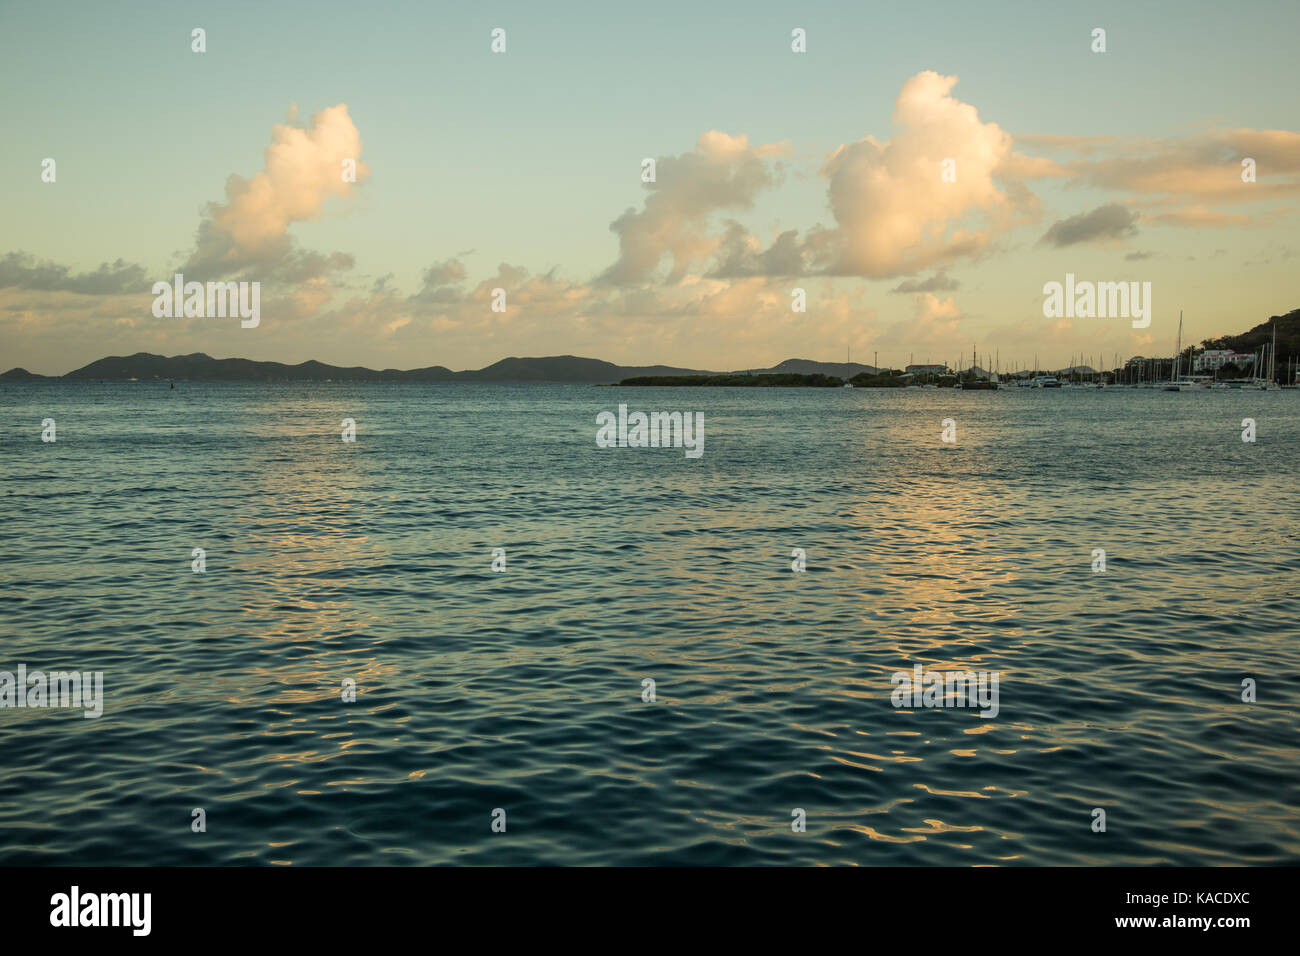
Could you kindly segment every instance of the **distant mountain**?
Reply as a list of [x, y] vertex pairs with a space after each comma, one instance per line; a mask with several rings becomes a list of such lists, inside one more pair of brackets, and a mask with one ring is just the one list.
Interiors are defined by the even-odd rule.
[[[61, 376], [40, 376], [18, 367], [0, 375], [0, 381], [120, 381], [125, 380], [158, 381], [327, 381], [444, 382], [538, 382], [611, 384], [630, 378], [718, 375], [712, 371], [666, 366], [621, 366], [600, 360], [573, 356], [528, 358], [508, 357], [482, 369], [456, 372], [442, 366], [405, 370], [333, 366], [313, 360], [294, 365], [237, 358], [217, 359], [202, 353], [169, 357], [143, 352], [132, 355], [105, 357]], [[827, 375], [843, 379], [864, 370], [875, 371], [868, 366], [791, 359], [772, 369], [748, 370], [731, 374]]]
[[[826, 376], [846, 380], [862, 374], [876, 375], [878, 368], [857, 363], [837, 363], [791, 358], [769, 369], [746, 369], [725, 373], [667, 366], [621, 366], [600, 360], [569, 355], [531, 358], [509, 357], [481, 369], [456, 372], [442, 366], [403, 370], [333, 366], [313, 360], [294, 365], [237, 358], [215, 359], [203, 353], [169, 357], [143, 352], [128, 356], [106, 357], [61, 376], [42, 376], [19, 367], [0, 374], [0, 382], [76, 380], [120, 380], [270, 381], [507, 382], [538, 382], [612, 384], [631, 378], [678, 376], [755, 375]], [[1250, 353], [1272, 340], [1274, 323], [1277, 327], [1277, 362], [1280, 367], [1300, 354], [1300, 308], [1281, 316], [1276, 316], [1244, 333], [1205, 341], [1206, 348], [1227, 348]], [[987, 370], [977, 369], [978, 377], [988, 377]], [[1075, 371], [1091, 373], [1090, 369], [1078, 366]]]
[[48, 376], [44, 376], [32, 373], [23, 368], [15, 368], [0, 374], [0, 381], [31, 381], [52, 379]]
[[116, 356], [100, 359], [61, 377], [71, 380], [155, 380], [266, 381], [316, 381], [328, 379], [339, 381], [448, 381], [456, 374], [441, 366], [406, 371], [392, 370], [375, 371], [361, 367], [341, 368], [314, 361], [291, 365], [275, 362], [261, 362], [244, 359], [215, 359], [203, 353], [169, 357], [146, 353], [138, 353], [125, 357]]
[[631, 376], [641, 377], [698, 374], [708, 374], [689, 369], [673, 368], [667, 366], [625, 367], [599, 360], [569, 356], [542, 358], [506, 358], [480, 370], [452, 373], [453, 379], [461, 381], [526, 382], [567, 382], [601, 384], [616, 382]]
[[442, 366], [405, 370], [333, 366], [313, 360], [294, 365], [236, 358], [216, 359], [203, 353], [169, 357], [143, 352], [128, 356], [108, 356], [61, 376], [40, 376], [18, 367], [0, 375], [0, 381], [55, 381], [61, 379], [79, 381], [165, 380], [224, 381], [329, 381], [442, 382], [530, 382], [611, 383], [633, 376], [711, 374], [697, 370], [659, 366], [623, 367], [599, 360], [570, 356], [505, 359], [483, 369], [457, 372]]

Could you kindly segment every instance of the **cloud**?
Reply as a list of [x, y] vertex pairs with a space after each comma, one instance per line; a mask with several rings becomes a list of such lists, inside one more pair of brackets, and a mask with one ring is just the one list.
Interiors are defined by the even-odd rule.
[[[291, 109], [287, 122], [273, 127], [271, 144], [265, 151], [265, 169], [248, 179], [232, 174], [226, 185], [226, 201], [209, 203], [196, 235], [196, 248], [181, 270], [200, 279], [242, 272], [258, 272], [253, 278], [282, 278], [292, 282], [318, 277], [332, 270], [351, 267], [351, 258], [338, 253], [331, 256], [295, 251], [288, 229], [293, 223], [320, 218], [327, 198], [346, 196], [369, 177], [369, 167], [360, 160], [363, 143], [344, 103], [315, 112], [306, 127], [296, 123], [296, 107]], [[344, 159], [356, 160], [356, 183], [343, 181]]]
[[[1274, 200], [1300, 194], [1300, 131], [1237, 129], [1199, 131], [1186, 136], [1157, 139], [1124, 139], [1113, 137], [1023, 136], [1019, 142], [1051, 151], [1077, 154], [1085, 158], [1065, 161], [1061, 165], [1076, 182], [1103, 189], [1148, 197], [1150, 202], [1176, 207], [1188, 202], [1236, 204]], [[1256, 183], [1242, 181], [1242, 161], [1248, 158], [1256, 160]]]
[[[762, 192], [774, 184], [766, 159], [790, 153], [787, 143], [750, 148], [747, 138], [712, 131], [701, 136], [694, 152], [659, 160], [652, 191], [640, 213], [630, 208], [610, 225], [620, 240], [620, 258], [597, 281], [625, 285], [651, 279], [664, 257], [672, 257], [669, 282], [678, 282], [699, 263], [712, 261], [703, 274], [717, 279], [810, 275], [885, 277], [913, 273], [926, 266], [986, 253], [997, 236], [1038, 214], [1039, 201], [1023, 182], [1029, 178], [1070, 176], [1068, 169], [1050, 158], [1024, 156], [1012, 150], [1012, 138], [993, 123], [981, 123], [975, 108], [949, 95], [958, 78], [925, 71], [905, 81], [896, 100], [893, 121], [900, 131], [884, 142], [871, 137], [834, 149], [821, 169], [835, 226], [815, 226], [802, 240], [795, 228], [778, 232], [766, 247], [739, 222], [728, 218], [720, 235], [709, 230], [713, 215], [724, 210], [749, 210]], [[944, 177], [944, 161], [951, 159], [955, 177]]]
[[[829, 180], [828, 199], [837, 226], [812, 232], [806, 249], [827, 274], [882, 277], [911, 273], [930, 265], [986, 251], [997, 232], [1009, 228], [1016, 215], [1032, 211], [1036, 201], [1017, 177], [1028, 172], [1046, 176], [1051, 170], [1046, 164], [1035, 170], [1032, 162], [1013, 153], [1011, 136], [992, 123], [981, 123], [975, 108], [949, 95], [958, 78], [927, 71], [907, 79], [896, 100], [893, 121], [900, 131], [883, 143], [871, 136], [832, 151], [821, 172]], [[953, 159], [954, 181], [944, 181], [944, 160]]]
[[410, 302], [435, 303], [443, 303], [456, 301], [462, 297], [462, 292], [453, 286], [465, 280], [467, 274], [464, 265], [455, 257], [433, 264], [423, 273], [421, 289], [410, 298]]
[[930, 293], [923, 293], [914, 297], [914, 315], [909, 328], [908, 340], [920, 344], [945, 346], [952, 342], [954, 336], [957, 332], [963, 313], [953, 298], [949, 297], [942, 300]]
[[294, 290], [285, 304], [285, 312], [280, 314], [297, 319], [314, 315], [333, 298], [333, 290], [324, 278], [315, 278], [307, 281]]
[[947, 351], [953, 349], [964, 313], [952, 297], [941, 299], [929, 292], [913, 294], [913, 313], [911, 318], [892, 322], [881, 331], [874, 344], [892, 350], [917, 350], [931, 357], [944, 356]]
[[1138, 233], [1136, 213], [1115, 202], [1097, 208], [1087, 213], [1080, 214], [1054, 223], [1040, 239], [1039, 243], [1062, 247], [1100, 240], [1117, 240], [1131, 237]]
[[59, 291], [90, 295], [100, 295], [149, 292], [151, 282], [143, 267], [119, 259], [112, 263], [102, 263], [96, 271], [73, 274], [68, 267], [49, 261], [38, 262], [31, 254], [14, 251], [0, 259], [0, 288], [10, 287], [36, 291]]
[[796, 230], [788, 230], [780, 233], [767, 250], [762, 250], [760, 243], [738, 222], [729, 220], [717, 254], [717, 265], [708, 275], [717, 278], [735, 278], [761, 275], [774, 276], [795, 276], [804, 273], [803, 254]]
[[[477, 307], [486, 310], [486, 316], [498, 324], [507, 323], [521, 313], [530, 318], [581, 314], [594, 294], [593, 288], [583, 283], [574, 282], [557, 277], [554, 270], [544, 274], [530, 274], [526, 268], [501, 263], [495, 276], [485, 279], [477, 285], [467, 299]], [[506, 292], [507, 312], [495, 314], [489, 310], [494, 292], [498, 287]]]
[[656, 182], [645, 184], [649, 192], [641, 211], [629, 208], [609, 226], [619, 239], [620, 253], [617, 261], [598, 278], [599, 283], [626, 284], [649, 280], [666, 256], [673, 261], [666, 281], [678, 283], [694, 263], [710, 256], [723, 240], [707, 231], [712, 216], [721, 210], [749, 210], [760, 193], [774, 184], [768, 159], [788, 153], [788, 145], [778, 144], [750, 147], [747, 136], [732, 136], [715, 130], [701, 134], [692, 152], [659, 158], [656, 163]]
[[[1233, 226], [1249, 222], [1244, 215], [1185, 205], [1189, 196], [1245, 202], [1267, 197], [1264, 192], [1242, 193], [1239, 159], [1250, 154], [1269, 175], [1274, 195], [1300, 189], [1300, 134], [1283, 131], [1230, 130], [1162, 140], [1128, 140], [1120, 137], [1012, 136], [951, 94], [958, 78], [927, 71], [906, 79], [894, 103], [894, 136], [880, 141], [872, 136], [835, 148], [821, 166], [834, 223], [805, 231], [785, 229], [762, 241], [735, 219], [726, 219], [720, 232], [711, 223], [718, 212], [748, 210], [774, 180], [766, 158], [790, 152], [786, 145], [751, 148], [747, 138], [713, 131], [702, 135], [693, 152], [659, 160], [657, 178], [641, 211], [629, 209], [610, 225], [620, 241], [620, 257], [596, 282], [623, 286], [654, 280], [664, 258], [672, 259], [667, 281], [677, 284], [692, 272], [714, 279], [821, 275], [878, 278], [914, 275], [921, 270], [991, 253], [1003, 235], [1042, 216], [1041, 202], [1026, 183], [1050, 177], [1078, 185], [1148, 194], [1145, 201], [1112, 202], [1060, 220], [1049, 227], [1039, 242], [1054, 247], [1127, 239], [1139, 233], [1139, 225]], [[941, 271], [929, 280], [909, 279], [892, 290], [901, 294], [953, 291], [959, 286]], [[1015, 145], [1075, 155], [1070, 159], [1023, 155]], [[946, 160], [954, 176], [944, 176]]]
[[961, 286], [957, 280], [949, 278], [944, 272], [940, 272], [924, 281], [912, 279], [906, 280], [889, 292], [894, 293], [915, 293], [949, 291], [955, 291]]
[[[355, 268], [352, 255], [299, 249], [293, 225], [331, 213], [355, 188], [341, 178], [342, 158], [360, 158], [361, 138], [342, 104], [274, 129], [263, 170], [247, 179], [231, 176], [223, 201], [208, 204], [184, 270], [193, 281], [228, 276], [285, 283], [264, 292], [259, 356], [470, 367], [509, 355], [572, 351], [631, 363], [661, 361], [708, 369], [768, 365], [790, 356], [831, 357], [879, 346], [885, 363], [887, 349], [936, 358], [968, 349], [985, 315], [964, 315], [950, 294], [962, 286], [946, 272], [959, 259], [992, 253], [1017, 228], [1042, 216], [1029, 182], [1049, 178], [1068, 181], [1054, 195], [1080, 195], [1074, 187], [1119, 193], [1081, 201], [1016, 237], [1058, 247], [1122, 239], [1158, 226], [1207, 227], [1280, 222], [1295, 215], [1294, 203], [1252, 208], [1250, 217], [1231, 205], [1300, 192], [1300, 133], [1230, 130], [1153, 141], [1106, 137], [1011, 136], [952, 95], [957, 78], [922, 72], [901, 85], [888, 137], [847, 142], [807, 166], [809, 177], [820, 167], [830, 221], [766, 226], [756, 232], [746, 218], [778, 183], [792, 149], [787, 143], [752, 146], [748, 138], [710, 130], [682, 155], [662, 157], [642, 203], [613, 220], [618, 258], [595, 279], [580, 282], [502, 262], [495, 270], [465, 267], [473, 250], [426, 265], [413, 287], [388, 275], [339, 276]], [[242, 352], [248, 346], [237, 325], [195, 320], [158, 322], [149, 315], [152, 275], [120, 259], [84, 273], [14, 252], [0, 261], [0, 352], [28, 345], [59, 366], [71, 349], [90, 350], [81, 360], [123, 350]], [[1038, 300], [1029, 303], [1023, 325], [1002, 339], [1002, 346], [1035, 338], [1062, 347], [1094, 332], [1042, 324]], [[792, 312], [789, 293], [796, 284], [808, 291], [809, 313]], [[1259, 183], [1240, 183], [1240, 159], [1257, 160]], [[507, 312], [491, 311], [492, 291], [507, 290]], [[841, 277], [889, 278], [885, 285], [842, 281]], [[944, 182], [943, 159], [954, 160], [955, 181]], [[1004, 299], [982, 308], [1018, 314]], [[1157, 253], [1131, 251], [1123, 259], [1136, 263]], [[878, 321], [873, 301], [894, 321]], [[1027, 147], [1051, 156], [1022, 156]], [[358, 161], [358, 181], [371, 173]], [[1297, 254], [1275, 245], [1277, 257]]]
[[322, 278], [334, 272], [348, 271], [354, 267], [355, 259], [351, 254], [336, 252], [327, 255], [318, 252], [294, 250], [271, 268], [264, 273], [269, 278], [274, 278], [284, 283], [293, 284], [311, 281]]
[[457, 259], [453, 258], [431, 265], [426, 271], [423, 278], [424, 285], [437, 287], [463, 281], [467, 274], [464, 265]]

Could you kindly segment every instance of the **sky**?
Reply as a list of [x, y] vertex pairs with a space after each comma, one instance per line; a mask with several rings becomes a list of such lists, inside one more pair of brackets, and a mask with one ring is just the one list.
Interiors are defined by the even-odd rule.
[[[394, 368], [479, 368], [506, 356], [581, 355], [619, 363], [724, 370], [770, 366], [788, 358], [891, 364], [968, 361], [973, 347], [1005, 368], [1172, 354], [1181, 310], [1184, 343], [1241, 331], [1300, 305], [1300, 85], [1293, 47], [1300, 30], [1300, 3], [1014, 3], [483, 3], [16, 3], [0, 0], [0, 367], [59, 375], [103, 356], [148, 352]], [[260, 323], [253, 329], [227, 317], [155, 318], [153, 285], [181, 272], [187, 280], [260, 282]], [[1151, 282], [1152, 322], [1044, 316], [1044, 286], [1069, 274], [1089, 281]], [[793, 52], [792, 30], [805, 31], [806, 52]], [[643, 159], [655, 159], [655, 182], [643, 182]], [[192, 49], [194, 28], [204, 29], [205, 52]], [[505, 31], [505, 52], [491, 50], [496, 28]], [[354, 159], [355, 183], [339, 172]]]

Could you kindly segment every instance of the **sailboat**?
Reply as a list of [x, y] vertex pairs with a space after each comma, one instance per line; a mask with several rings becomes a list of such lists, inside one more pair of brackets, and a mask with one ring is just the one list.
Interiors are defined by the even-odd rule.
[[972, 356], [973, 360], [969, 378], [959, 383], [959, 388], [966, 390], [997, 390], [997, 381], [991, 378], [981, 379], [977, 377], [976, 369], [978, 365], [978, 360], [973, 346]]
[[1175, 362], [1171, 376], [1170, 383], [1163, 388], [1167, 391], [1176, 391], [1200, 389], [1206, 387], [1202, 382], [1193, 380], [1184, 375], [1180, 375], [1181, 363], [1181, 335], [1183, 320], [1183, 314], [1180, 309], [1180, 320], [1176, 345]]
[[[1261, 347], [1261, 354], [1260, 359], [1256, 364], [1256, 373], [1250, 387], [1261, 390], [1268, 390], [1276, 387], [1274, 383], [1277, 324], [1274, 319], [1273, 338], [1271, 346], [1267, 343]], [[1264, 363], [1264, 357], [1263, 353], [1267, 353], [1269, 366], [1267, 378], [1261, 377], [1260, 372]]]
[[[1209, 385], [1203, 378], [1197, 379], [1190, 377], [1190, 373], [1195, 370], [1191, 365], [1191, 358], [1189, 355], [1189, 365], [1188, 374], [1185, 374], [1180, 382], [1181, 387], [1185, 390], [1199, 390], [1209, 388]], [[1181, 316], [1182, 314], [1180, 310], [1180, 329], [1181, 327]]]
[[1176, 392], [1180, 390], [1178, 379], [1178, 371], [1180, 363], [1181, 350], [1182, 311], [1180, 309], [1180, 321], [1177, 335], [1174, 365], [1171, 374], [1170, 382], [1164, 386], [1164, 391], [1172, 391]]

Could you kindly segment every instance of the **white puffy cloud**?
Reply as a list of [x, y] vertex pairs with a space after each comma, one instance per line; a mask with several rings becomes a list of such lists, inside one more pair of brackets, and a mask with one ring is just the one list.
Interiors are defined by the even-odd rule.
[[[949, 95], [958, 78], [927, 71], [906, 80], [896, 101], [893, 121], [900, 131], [883, 142], [872, 136], [837, 148], [829, 156], [821, 173], [829, 179], [828, 199], [837, 226], [813, 231], [807, 245], [814, 262], [827, 274], [882, 277], [911, 273], [928, 266], [984, 251], [999, 232], [1014, 223], [1016, 213], [1033, 207], [1033, 198], [1014, 177], [1034, 167], [1012, 151], [1012, 137], [993, 123], [982, 123], [975, 108]], [[944, 160], [953, 159], [954, 181], [944, 181]]]
[[[369, 167], [360, 160], [362, 145], [360, 135], [343, 103], [315, 112], [306, 126], [296, 123], [296, 107], [291, 109], [287, 122], [273, 127], [271, 144], [265, 151], [265, 169], [246, 179], [234, 174], [227, 181], [225, 202], [210, 202], [198, 229], [195, 250], [182, 269], [200, 279], [205, 275], [226, 275], [244, 270], [260, 269], [264, 279], [279, 270], [291, 281], [302, 281], [334, 270], [350, 268], [353, 258], [336, 253], [332, 256], [295, 251], [288, 230], [292, 223], [319, 218], [329, 197], [345, 197], [370, 175]], [[344, 160], [355, 160], [356, 184], [344, 180]]]
[[649, 192], [641, 211], [629, 208], [609, 226], [619, 237], [620, 252], [618, 260], [599, 278], [603, 283], [624, 284], [650, 280], [666, 255], [673, 261], [667, 281], [678, 282], [695, 262], [707, 259], [720, 245], [722, 238], [707, 232], [712, 215], [722, 210], [749, 210], [758, 195], [774, 183], [768, 159], [788, 152], [786, 144], [773, 144], [751, 147], [746, 136], [731, 136], [716, 130], [701, 134], [692, 152], [656, 160], [656, 181], [645, 185]]

